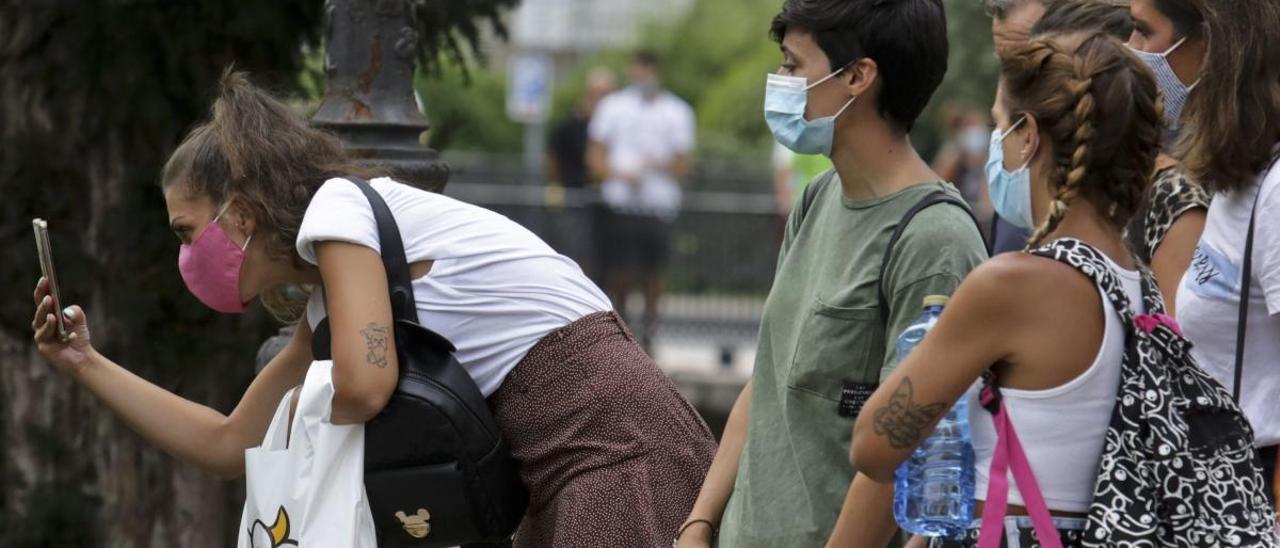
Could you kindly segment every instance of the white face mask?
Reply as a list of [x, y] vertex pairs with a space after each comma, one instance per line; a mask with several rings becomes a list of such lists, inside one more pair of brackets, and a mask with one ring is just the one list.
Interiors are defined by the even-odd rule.
[[1166, 148], [1172, 145], [1180, 128], [1180, 118], [1190, 92], [1198, 84], [1198, 80], [1189, 85], [1183, 83], [1169, 63], [1167, 57], [1185, 43], [1188, 38], [1184, 37], [1163, 53], [1150, 53], [1131, 48], [1135, 55], [1152, 70], [1158, 87], [1164, 98], [1164, 117], [1165, 125], [1164, 144]]

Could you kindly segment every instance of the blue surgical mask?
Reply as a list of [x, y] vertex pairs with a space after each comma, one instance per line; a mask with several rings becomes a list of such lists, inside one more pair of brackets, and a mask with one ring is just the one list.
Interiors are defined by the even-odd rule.
[[810, 86], [804, 77], [785, 76], [778, 74], [769, 74], [767, 78], [764, 106], [765, 120], [776, 140], [785, 147], [799, 154], [822, 154], [829, 157], [831, 153], [836, 119], [857, 99], [853, 96], [835, 115], [811, 120], [805, 120], [808, 91], [839, 74], [842, 69], [833, 72]]
[[632, 86], [637, 92], [646, 98], [652, 98], [658, 95], [661, 90], [659, 83], [657, 81], [649, 80], [643, 80], [632, 83]]
[[1180, 118], [1190, 92], [1194, 88], [1198, 81], [1188, 85], [1183, 83], [1174, 71], [1167, 58], [1173, 52], [1186, 42], [1188, 38], [1184, 37], [1163, 53], [1150, 53], [1131, 48], [1133, 53], [1152, 70], [1158, 87], [1164, 99], [1164, 119], [1165, 129], [1163, 137], [1166, 150], [1172, 146], [1176, 140], [1180, 126]]
[[1031, 202], [1031, 184], [1029, 166], [1029, 161], [1013, 172], [1008, 171], [1004, 166], [1003, 140], [1026, 120], [1025, 116], [1002, 133], [998, 128], [992, 132], [988, 158], [985, 168], [990, 199], [994, 209], [1002, 218], [1018, 227], [1029, 230], [1034, 227]]

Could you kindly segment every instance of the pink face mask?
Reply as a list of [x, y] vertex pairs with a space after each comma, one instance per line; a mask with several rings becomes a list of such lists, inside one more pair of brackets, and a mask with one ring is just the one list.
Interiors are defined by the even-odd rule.
[[189, 290], [206, 306], [223, 313], [242, 313], [248, 305], [240, 300], [240, 274], [244, 259], [244, 252], [249, 242], [247, 238], [243, 246], [236, 245], [226, 234], [217, 221], [222, 216], [220, 212], [191, 244], [181, 244], [179, 255], [179, 270]]

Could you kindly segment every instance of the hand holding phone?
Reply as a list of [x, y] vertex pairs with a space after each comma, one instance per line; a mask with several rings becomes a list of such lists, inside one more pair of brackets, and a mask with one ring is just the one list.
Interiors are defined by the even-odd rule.
[[66, 340], [68, 335], [66, 328], [66, 320], [63, 313], [62, 303], [48, 235], [48, 223], [42, 219], [37, 218], [32, 221], [38, 256], [43, 276], [48, 282], [49, 293], [52, 300], [52, 312], [57, 323], [57, 331], [59, 338]]

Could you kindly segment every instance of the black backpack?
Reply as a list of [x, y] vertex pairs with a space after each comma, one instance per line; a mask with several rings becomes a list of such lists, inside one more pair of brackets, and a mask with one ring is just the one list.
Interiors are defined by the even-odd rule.
[[[475, 543], [500, 542], [512, 537], [528, 505], [528, 491], [519, 476], [517, 464], [478, 386], [456, 360], [453, 345], [442, 336], [418, 324], [417, 312], [408, 265], [399, 230], [388, 206], [366, 181], [348, 176], [367, 197], [376, 220], [383, 262], [387, 273], [392, 307], [394, 339], [399, 365], [399, 381], [386, 407], [365, 425], [365, 486], [380, 547], [444, 547]], [[316, 326], [312, 344], [315, 360], [331, 359], [329, 323], [327, 317]]]
[[1191, 343], [1182, 336], [1176, 323], [1164, 313], [1163, 299], [1149, 271], [1140, 266], [1145, 314], [1135, 315], [1127, 297], [1106, 259], [1094, 248], [1076, 239], [1060, 239], [1031, 252], [1036, 255], [1063, 262], [1093, 280], [1104, 292], [1121, 317], [1127, 336], [1117, 400], [1108, 429], [1082, 545], [1090, 547], [1121, 546], [1136, 548], [1175, 547], [1198, 548], [1224, 546], [1275, 547], [1276, 517], [1266, 495], [1262, 474], [1257, 462], [1252, 429], [1228, 391], [1199, 367], [1190, 354]]

